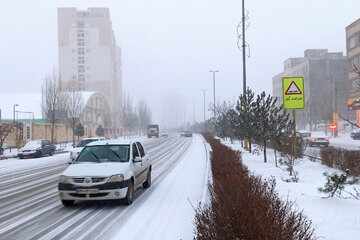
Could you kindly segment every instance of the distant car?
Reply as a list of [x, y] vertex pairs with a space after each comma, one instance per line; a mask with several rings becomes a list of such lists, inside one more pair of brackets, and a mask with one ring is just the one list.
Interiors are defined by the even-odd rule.
[[322, 132], [311, 132], [311, 134], [308, 138], [308, 140], [307, 142], [310, 147], [315, 146], [329, 146], [329, 144], [330, 142], [328, 137]]
[[182, 131], [180, 134], [181, 137], [185, 137], [185, 131]]
[[38, 140], [32, 140], [26, 143], [25, 146], [19, 149], [18, 156], [21, 160], [25, 157], [41, 157], [45, 155], [53, 156], [51, 155], [53, 155], [56, 148], [56, 146], [52, 144], [49, 140], [45, 139], [42, 139]]
[[125, 204], [130, 205], [134, 199], [134, 192], [137, 187], [149, 188], [151, 184], [151, 174], [152, 168], [149, 156], [140, 142], [129, 139], [125, 140], [111, 140], [91, 142], [83, 149], [78, 157], [60, 176], [58, 184], [58, 192], [63, 205], [66, 206], [72, 205], [77, 200], [85, 201], [94, 200], [122, 200]]
[[306, 138], [310, 137], [311, 133], [310, 131], [306, 130], [299, 130], [298, 132], [300, 133], [301, 137]]
[[167, 137], [168, 135], [168, 133], [167, 133], [163, 131], [162, 133], [161, 131], [161, 136], [163, 137]]
[[0, 141], [1, 148], [0, 149], [0, 154], [1, 156], [7, 147], [7, 144], [3, 143]]
[[359, 129], [355, 129], [351, 131], [350, 136], [352, 139], [356, 140], [360, 139], [360, 127]]
[[193, 134], [192, 131], [187, 130], [187, 131], [184, 132], [184, 136], [187, 137], [192, 137]]
[[79, 141], [75, 147], [71, 150], [70, 155], [70, 159], [72, 163], [77, 157], [82, 150], [88, 143], [96, 141], [107, 140], [103, 137], [94, 137], [92, 138], [85, 138]]

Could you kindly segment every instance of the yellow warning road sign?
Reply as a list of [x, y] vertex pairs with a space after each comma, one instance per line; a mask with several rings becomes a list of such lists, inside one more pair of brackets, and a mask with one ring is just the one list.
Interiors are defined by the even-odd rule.
[[304, 86], [304, 84], [303, 77], [285, 77], [282, 79], [283, 93], [283, 105], [285, 109], [301, 109], [305, 108]]
[[333, 113], [333, 123], [338, 123], [338, 113]]

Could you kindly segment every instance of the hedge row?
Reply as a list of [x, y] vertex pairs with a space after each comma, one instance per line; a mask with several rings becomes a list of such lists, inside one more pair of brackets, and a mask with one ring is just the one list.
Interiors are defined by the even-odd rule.
[[360, 151], [356, 150], [347, 150], [342, 148], [328, 147], [326, 148], [321, 148], [320, 152], [321, 158], [322, 163], [330, 167], [339, 169], [344, 171], [349, 168], [351, 176], [360, 176]]
[[270, 239], [288, 240], [295, 239], [315, 239], [314, 232], [311, 223], [303, 213], [293, 210], [293, 203], [288, 201], [282, 201], [275, 190], [275, 179], [264, 180], [260, 177], [251, 175], [248, 170], [241, 162], [241, 154], [221, 144], [219, 140], [215, 139], [209, 134], [204, 134], [205, 139], [209, 142], [212, 148], [211, 161], [211, 165], [213, 176], [213, 183], [209, 186], [210, 194], [210, 204], [199, 207], [196, 212], [195, 221], [196, 228], [195, 232], [196, 238], [201, 240], [218, 239]]

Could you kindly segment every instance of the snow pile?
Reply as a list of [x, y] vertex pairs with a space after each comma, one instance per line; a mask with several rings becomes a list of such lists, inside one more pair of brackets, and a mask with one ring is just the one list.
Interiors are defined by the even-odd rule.
[[[303, 159], [294, 169], [299, 172], [299, 183], [289, 183], [282, 180], [290, 178], [288, 172], [275, 167], [273, 151], [268, 151], [268, 163], [263, 163], [263, 155], [254, 155], [249, 153], [241, 148], [239, 143], [231, 144], [228, 142], [223, 142], [227, 145], [235, 150], [241, 150], [243, 163], [248, 166], [249, 170], [253, 172], [257, 175], [261, 175], [265, 178], [275, 178], [277, 183], [276, 188], [283, 199], [289, 199], [295, 201], [300, 209], [303, 209], [305, 214], [313, 221], [316, 236], [324, 239], [359, 239], [360, 233], [360, 201], [355, 199], [333, 198], [326, 198], [326, 195], [318, 191], [318, 187], [323, 187], [326, 181], [323, 172], [337, 172], [338, 170], [332, 169], [317, 162], [312, 162], [307, 159]], [[360, 189], [360, 183], [355, 186], [351, 186]]]

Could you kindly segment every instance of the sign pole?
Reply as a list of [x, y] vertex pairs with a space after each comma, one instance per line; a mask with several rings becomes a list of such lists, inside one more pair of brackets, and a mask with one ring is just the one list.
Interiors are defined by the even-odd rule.
[[297, 156], [296, 158], [297, 154], [297, 150], [296, 137], [296, 118], [295, 109], [292, 109], [293, 120], [294, 124], [293, 137], [293, 149], [294, 157], [296, 160]]

